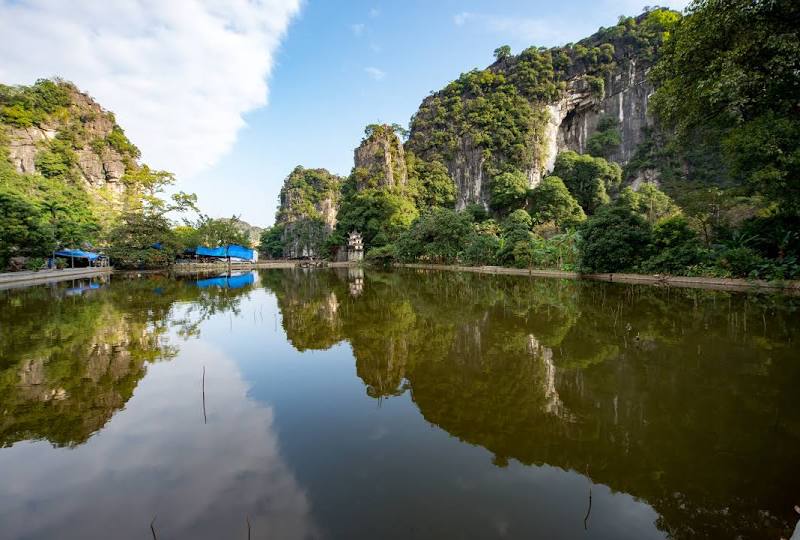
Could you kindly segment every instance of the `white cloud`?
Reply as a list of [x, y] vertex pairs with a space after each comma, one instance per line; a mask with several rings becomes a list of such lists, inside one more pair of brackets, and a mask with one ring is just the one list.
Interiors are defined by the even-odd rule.
[[365, 25], [362, 23], [355, 23], [357, 24], [352, 24], [350, 27], [354, 35], [358, 37], [362, 35], [365, 29]]
[[380, 14], [380, 10], [377, 8], [371, 8], [369, 12], [369, 17], [372, 18], [377, 18]]
[[364, 70], [370, 77], [377, 81], [383, 80], [387, 74], [382, 70], [378, 68], [370, 66], [371, 67], [365, 67]]
[[94, 96], [103, 106], [115, 112], [118, 122], [142, 151], [144, 160], [153, 166], [168, 169], [182, 177], [194, 175], [218, 161], [233, 146], [239, 129], [246, 125], [242, 115], [267, 103], [269, 75], [274, 62], [274, 55], [291, 20], [300, 8], [300, 0], [116, 0], [110, 3], [91, 0], [0, 0], [0, 81], [9, 84], [28, 84], [41, 77], [62, 76]]

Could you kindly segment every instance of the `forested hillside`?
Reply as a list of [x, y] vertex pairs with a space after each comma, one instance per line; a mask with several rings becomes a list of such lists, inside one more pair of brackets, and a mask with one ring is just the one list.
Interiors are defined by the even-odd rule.
[[33, 86], [0, 86], [0, 269], [41, 269], [54, 250], [65, 248], [79, 248], [105, 252], [116, 266], [136, 268], [168, 266], [186, 248], [202, 244], [213, 246], [234, 243], [248, 245], [252, 244], [250, 227], [236, 218], [215, 220], [198, 213], [195, 195], [180, 193], [167, 198], [163, 191], [175, 181], [172, 173], [152, 169], [141, 162], [139, 149], [129, 140], [111, 112], [105, 110], [88, 95], [64, 80], [38, 80]]
[[423, 100], [407, 131], [395, 124], [368, 126], [350, 177], [343, 182], [337, 227], [325, 241], [333, 253], [351, 230], [362, 231], [370, 259], [381, 261], [490, 264], [599, 272], [635, 272], [786, 279], [800, 276], [800, 217], [800, 35], [800, 5], [788, 0], [697, 0], [683, 14], [655, 7], [636, 17], [620, 17], [619, 23], [577, 43], [552, 48], [530, 47], [515, 55], [506, 45], [494, 50], [496, 61], [484, 70], [472, 70]]

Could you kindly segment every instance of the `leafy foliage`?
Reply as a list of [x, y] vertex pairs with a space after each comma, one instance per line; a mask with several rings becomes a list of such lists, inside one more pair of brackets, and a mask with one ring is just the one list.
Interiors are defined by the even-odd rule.
[[697, 0], [688, 8], [688, 15], [675, 24], [652, 75], [658, 87], [652, 100], [654, 109], [663, 123], [676, 129], [685, 147], [699, 136], [706, 140], [722, 140], [723, 156], [734, 178], [776, 201], [785, 212], [797, 214], [800, 209], [800, 136], [800, 110], [797, 106], [797, 73], [800, 66], [800, 6], [790, 0]]
[[455, 202], [456, 192], [455, 186], [445, 166], [439, 161], [428, 162], [415, 157], [410, 151], [406, 156], [409, 181], [413, 192], [413, 196], [416, 206], [421, 209], [436, 207], [452, 208]]
[[492, 207], [497, 210], [507, 212], [524, 207], [528, 191], [528, 180], [525, 174], [520, 171], [514, 171], [512, 172], [504, 172], [494, 177], [490, 185], [491, 203]]
[[591, 215], [601, 206], [610, 203], [609, 192], [615, 191], [621, 182], [622, 171], [618, 164], [609, 162], [602, 158], [579, 154], [572, 151], [559, 152], [553, 172], [553, 176], [558, 176], [575, 198], [586, 213]]
[[572, 228], [587, 218], [584, 211], [566, 187], [562, 179], [556, 176], [548, 176], [541, 181], [539, 185], [531, 191], [530, 196], [529, 212], [535, 224], [553, 223], [560, 229]]
[[267, 228], [261, 233], [260, 242], [258, 249], [259, 253], [265, 255], [270, 258], [281, 258], [284, 254], [284, 249], [285, 245], [284, 240], [284, 225], [277, 224], [272, 227]]
[[618, 149], [621, 143], [621, 137], [619, 121], [612, 117], [602, 117], [598, 123], [595, 133], [589, 137], [586, 143], [586, 147], [589, 154], [593, 156], [606, 158], [607, 159]]
[[410, 262], [420, 260], [437, 263], [450, 264], [456, 262], [463, 249], [465, 240], [473, 231], [473, 224], [470, 214], [442, 208], [434, 208], [422, 214], [412, 225], [411, 228], [400, 236], [396, 243], [396, 251], [399, 259]]
[[632, 210], [640, 214], [652, 225], [660, 220], [680, 214], [680, 210], [670, 197], [661, 191], [652, 183], [644, 183], [639, 186], [638, 190], [634, 191], [631, 187], [627, 187], [620, 192], [619, 202], [627, 206]]
[[580, 227], [580, 239], [579, 244], [581, 269], [586, 272], [598, 272], [605, 273], [629, 271], [635, 270], [637, 266], [647, 255], [651, 240], [651, 227], [640, 215], [624, 205], [610, 205], [602, 208]]

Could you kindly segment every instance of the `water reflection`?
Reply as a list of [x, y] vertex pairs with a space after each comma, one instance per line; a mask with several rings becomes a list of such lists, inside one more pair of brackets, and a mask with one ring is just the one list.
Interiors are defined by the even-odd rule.
[[[158, 370], [142, 382], [125, 410], [118, 413], [100, 436], [90, 439], [79, 452], [61, 451], [54, 453], [43, 443], [21, 444], [0, 453], [0, 469], [10, 471], [14, 465], [14, 486], [37, 486], [35, 492], [16, 493], [0, 488], [0, 520], [3, 524], [2, 538], [145, 538], [152, 518], [159, 538], [246, 538], [248, 515], [253, 531], [275, 538], [302, 539], [318, 536], [310, 516], [309, 501], [281, 457], [273, 427], [273, 410], [245, 398], [247, 389], [234, 364], [224, 353], [192, 341], [185, 345], [181, 359], [167, 369]], [[197, 420], [201, 363], [208, 367], [206, 382], [209, 405], [208, 426]]]
[[[197, 336], [200, 323], [219, 311], [235, 311], [247, 288], [234, 291], [200, 290], [189, 280], [181, 281], [155, 276], [148, 279], [124, 280], [116, 287], [104, 287], [104, 280], [86, 280], [11, 291], [0, 291], [0, 447], [29, 439], [45, 439], [57, 446], [73, 446], [84, 442], [107, 422], [130, 398], [136, 386], [146, 373], [148, 364], [172, 359], [178, 353], [178, 342], [167, 337], [172, 328], [184, 337]], [[188, 302], [191, 306], [177, 315], [175, 305]]]
[[298, 347], [324, 349], [341, 340], [350, 342], [367, 395], [381, 399], [399, 395], [408, 390], [424, 418], [462, 440], [491, 450], [496, 464], [505, 467], [512, 458], [524, 464], [550, 465], [586, 473], [595, 481], [644, 499], [658, 511], [658, 526], [674, 538], [760, 536], [771, 530], [777, 537], [793, 524], [790, 509], [798, 495], [800, 426], [795, 415], [800, 368], [796, 353], [798, 321], [795, 301], [703, 291], [541, 281], [462, 274], [369, 274], [358, 298], [352, 297], [346, 274], [289, 274], [266, 280], [278, 297], [288, 337]]
[[[154, 515], [160, 538], [245, 537], [248, 515], [255, 531], [269, 531], [270, 538], [487, 536], [567, 538], [582, 534], [600, 538], [785, 537], [794, 525], [792, 506], [800, 495], [797, 340], [800, 323], [797, 300], [727, 293], [453, 273], [295, 270], [231, 275], [118, 279], [0, 292], [0, 468], [7, 480], [0, 488], [0, 538], [51, 538], [144, 537]], [[271, 303], [285, 335], [272, 328]]]

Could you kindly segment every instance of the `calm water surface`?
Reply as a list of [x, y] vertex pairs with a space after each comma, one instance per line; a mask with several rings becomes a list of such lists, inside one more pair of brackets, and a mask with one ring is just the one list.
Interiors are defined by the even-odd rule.
[[151, 521], [158, 539], [247, 539], [249, 519], [252, 539], [359, 538], [788, 538], [796, 520], [791, 507], [800, 500], [800, 300], [768, 296], [453, 273], [275, 270], [219, 279], [118, 278], [0, 291], [0, 539], [152, 539]]

